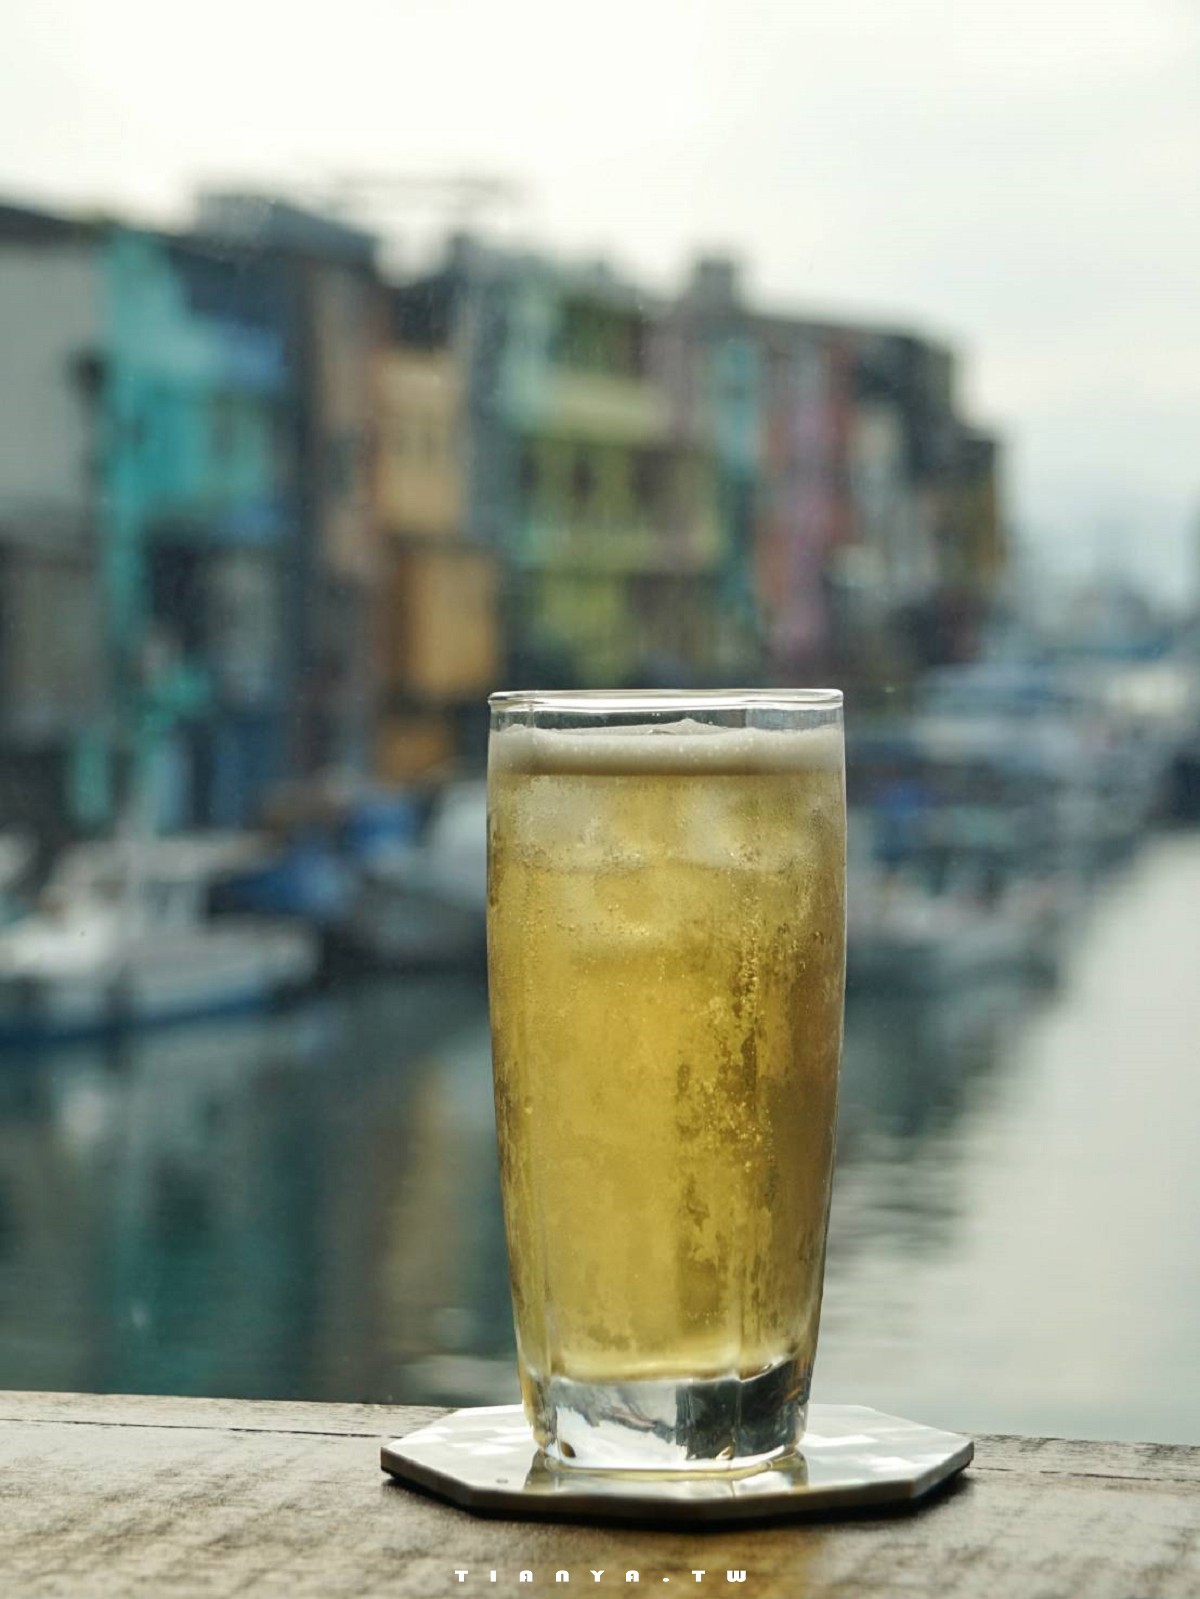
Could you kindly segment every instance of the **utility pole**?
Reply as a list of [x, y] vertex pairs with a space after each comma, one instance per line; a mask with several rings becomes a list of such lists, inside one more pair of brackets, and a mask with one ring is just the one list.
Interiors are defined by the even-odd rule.
[[331, 212], [345, 214], [378, 207], [396, 207], [410, 212], [420, 208], [441, 212], [452, 229], [471, 229], [486, 210], [519, 204], [523, 198], [523, 188], [512, 180], [479, 173], [450, 173], [444, 174], [413, 172], [379, 173], [347, 172], [332, 175], [317, 187], [317, 195]]
[[485, 217], [499, 210], [518, 208], [526, 200], [523, 187], [511, 179], [480, 173], [433, 173], [410, 171], [369, 173], [352, 171], [333, 174], [313, 184], [302, 197], [317, 209], [345, 221], [356, 221], [379, 232], [390, 247], [412, 237], [414, 231], [431, 236], [476, 232]]

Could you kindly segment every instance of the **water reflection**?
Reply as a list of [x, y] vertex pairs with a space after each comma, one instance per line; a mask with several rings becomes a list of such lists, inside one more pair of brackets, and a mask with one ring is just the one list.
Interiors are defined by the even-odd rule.
[[[27, 1060], [6, 1057], [0, 1072], [0, 1387], [479, 1403], [513, 1397], [512, 1343], [494, 1146], [484, 994], [478, 978], [374, 981], [287, 1014], [166, 1031], [106, 1052], [82, 1046]], [[1200, 1331], [1200, 1286], [1189, 1236], [1200, 1191], [1186, 1172], [1200, 1112], [1193, 1053], [1200, 1001], [1183, 976], [1195, 948], [1179, 885], [1200, 886], [1200, 840], [1182, 837], [1154, 846], [1110, 892], [1059, 993], [994, 982], [940, 995], [853, 995], [848, 1012], [840, 1142], [819, 1395], [911, 1411], [934, 1423], [1200, 1439], [1200, 1398], [1190, 1362]], [[1131, 1088], [1137, 1018], [1152, 1020], [1155, 1069]], [[1131, 958], [1157, 953], [1157, 979]], [[1138, 1361], [1139, 1338], [1156, 1358]]]

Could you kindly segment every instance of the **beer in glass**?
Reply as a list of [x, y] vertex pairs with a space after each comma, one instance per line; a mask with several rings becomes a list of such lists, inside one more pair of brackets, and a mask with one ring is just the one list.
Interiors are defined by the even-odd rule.
[[834, 1140], [844, 989], [845, 806], [840, 694], [834, 691], [493, 695], [489, 767], [489, 984], [502, 1185], [523, 1399], [536, 1437], [553, 1460], [578, 1467], [683, 1471], [752, 1468], [792, 1451], [802, 1433], [817, 1339]]

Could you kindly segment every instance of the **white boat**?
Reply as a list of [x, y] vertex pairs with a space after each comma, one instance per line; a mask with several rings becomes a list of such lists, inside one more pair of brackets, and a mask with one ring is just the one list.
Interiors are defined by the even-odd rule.
[[914, 880], [885, 881], [856, 873], [851, 878], [848, 924], [848, 979], [857, 986], [890, 989], [936, 989], [1006, 973], [1037, 977], [1051, 977], [1058, 967], [1062, 914], [1061, 889], [1053, 883], [1014, 883], [990, 902], [954, 893], [934, 894]]
[[463, 966], [483, 961], [485, 947], [487, 827], [486, 785], [480, 780], [452, 784], [443, 792], [424, 835], [417, 845], [396, 851], [365, 870], [357, 899], [339, 934], [345, 958], [353, 963], [400, 968]]
[[261, 854], [262, 844], [246, 835], [200, 835], [79, 846], [67, 854], [52, 877], [37, 910], [0, 934], [0, 1039], [36, 1041], [153, 1024], [259, 1004], [308, 982], [317, 968], [316, 938], [308, 928], [249, 918], [208, 918], [206, 899], [213, 878], [244, 867]]

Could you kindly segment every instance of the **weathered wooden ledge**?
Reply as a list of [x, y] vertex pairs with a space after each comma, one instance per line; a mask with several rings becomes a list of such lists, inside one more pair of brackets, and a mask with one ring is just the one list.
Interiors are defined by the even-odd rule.
[[[0, 1594], [6, 1599], [46, 1596], [183, 1595], [391, 1596], [448, 1599], [449, 1595], [610, 1593], [733, 1592], [758, 1599], [924, 1595], [994, 1599], [1194, 1599], [1200, 1592], [1200, 1447], [1102, 1444], [1000, 1436], [979, 1437], [974, 1466], [948, 1493], [911, 1513], [751, 1529], [673, 1532], [482, 1519], [397, 1487], [378, 1471], [378, 1442], [405, 1433], [441, 1412], [412, 1408], [0, 1392]], [[731, 1590], [725, 1574], [744, 1570], [745, 1582]], [[517, 1584], [520, 1570], [533, 1570], [533, 1583]], [[637, 1569], [639, 1585], [626, 1584], [625, 1573]]]

